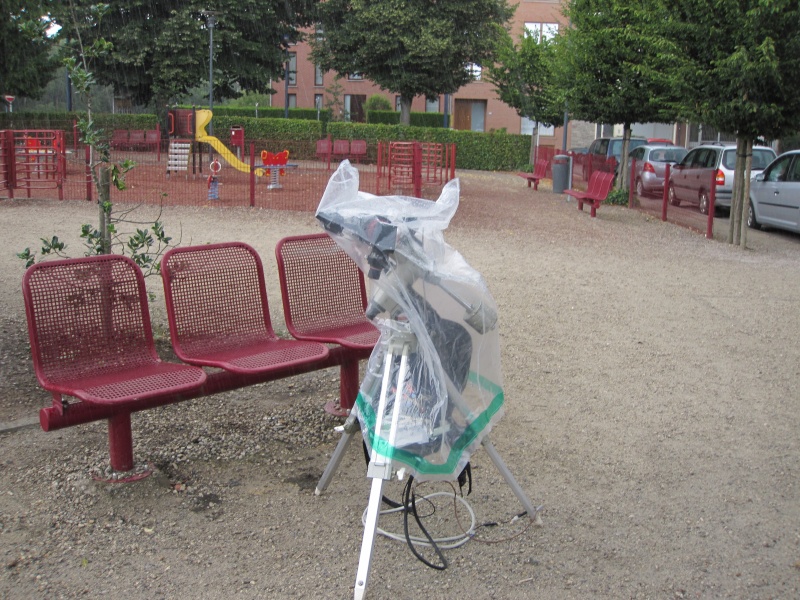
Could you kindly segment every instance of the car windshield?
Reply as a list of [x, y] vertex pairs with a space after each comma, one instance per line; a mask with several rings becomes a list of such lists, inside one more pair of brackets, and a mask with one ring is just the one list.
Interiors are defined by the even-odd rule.
[[[615, 156], [618, 160], [621, 155], [622, 144], [623, 140], [619, 139], [611, 139], [610, 142], [610, 149], [609, 156]], [[630, 154], [630, 151], [637, 147], [645, 144], [647, 140], [637, 139], [629, 139], [629, 146], [628, 151]]]
[[651, 151], [649, 159], [656, 162], [669, 162], [676, 163], [681, 161], [687, 153], [687, 150], [680, 148], [662, 148], [660, 149], [655, 149]]
[[[775, 153], [770, 149], [764, 148], [754, 148], [752, 154], [752, 161], [751, 170], [764, 170], [776, 157]], [[732, 148], [724, 151], [723, 162], [725, 168], [731, 170], [735, 170], [736, 150]]]

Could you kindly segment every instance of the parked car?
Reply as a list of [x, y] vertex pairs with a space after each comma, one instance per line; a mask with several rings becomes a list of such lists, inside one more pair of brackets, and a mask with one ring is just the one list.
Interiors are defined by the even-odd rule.
[[629, 153], [628, 170], [632, 161], [635, 160], [635, 164], [633, 176], [635, 183], [637, 196], [642, 196], [649, 193], [663, 193], [666, 168], [667, 164], [673, 165], [681, 161], [689, 152], [684, 148], [673, 145], [656, 144], [658, 145], [649, 144], [635, 148]]
[[[712, 143], [698, 146], [690, 151], [671, 171], [669, 186], [669, 202], [677, 207], [680, 203], [698, 204], [701, 213], [708, 214], [711, 180], [713, 175], [716, 181], [716, 193], [715, 208], [730, 209], [736, 154], [736, 144]], [[761, 172], [777, 156], [771, 148], [764, 146], [754, 146], [752, 155], [751, 178]]]
[[[592, 173], [596, 171], [609, 172], [615, 173], [621, 157], [623, 138], [611, 138], [605, 137], [594, 140], [590, 146], [583, 162], [583, 177], [588, 180]], [[628, 151], [647, 143], [646, 138], [630, 138]]]
[[747, 218], [747, 225], [753, 228], [759, 228], [764, 225], [800, 233], [800, 149], [782, 154], [751, 181], [750, 190], [750, 205]]
[[573, 165], [582, 165], [588, 150], [588, 148], [584, 147], [575, 147], [568, 150], [567, 155], [572, 157]]

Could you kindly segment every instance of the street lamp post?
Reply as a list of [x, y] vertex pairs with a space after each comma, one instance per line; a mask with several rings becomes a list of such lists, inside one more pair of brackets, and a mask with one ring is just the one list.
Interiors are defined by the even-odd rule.
[[[206, 24], [209, 31], [209, 110], [213, 110], [213, 35], [216, 22], [216, 17], [217, 13], [214, 11], [200, 11], [207, 19]], [[209, 133], [213, 136], [213, 123], [209, 123]]]

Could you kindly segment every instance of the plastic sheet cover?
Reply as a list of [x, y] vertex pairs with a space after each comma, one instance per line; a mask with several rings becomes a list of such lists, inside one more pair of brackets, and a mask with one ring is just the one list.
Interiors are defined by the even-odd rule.
[[455, 480], [468, 461], [471, 453], [502, 415], [503, 393], [496, 305], [481, 275], [455, 250], [444, 241], [443, 233], [459, 205], [459, 180], [447, 182], [437, 202], [405, 196], [376, 196], [359, 191], [358, 171], [345, 160], [331, 177], [315, 215], [332, 238], [356, 262], [367, 278], [369, 300], [367, 315], [379, 329], [382, 335], [371, 355], [356, 403], [362, 432], [370, 453], [404, 464], [418, 480]]

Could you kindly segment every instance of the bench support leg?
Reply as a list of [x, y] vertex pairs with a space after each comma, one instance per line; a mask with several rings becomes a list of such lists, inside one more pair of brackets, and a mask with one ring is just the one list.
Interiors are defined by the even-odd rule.
[[353, 407], [359, 391], [359, 360], [344, 359], [340, 366], [340, 398], [338, 407], [333, 402], [329, 402], [325, 407], [326, 412], [338, 416], [346, 416]]
[[133, 455], [133, 448], [131, 426], [131, 417], [130, 413], [124, 413], [112, 417], [108, 419], [108, 430], [109, 440], [110, 462], [112, 468], [117, 471], [128, 471], [132, 470], [134, 466]]

